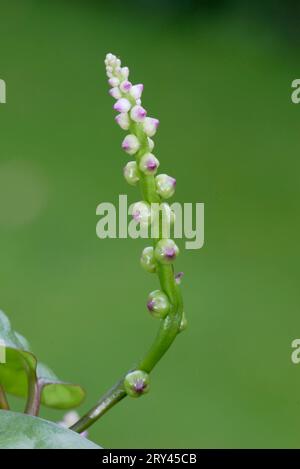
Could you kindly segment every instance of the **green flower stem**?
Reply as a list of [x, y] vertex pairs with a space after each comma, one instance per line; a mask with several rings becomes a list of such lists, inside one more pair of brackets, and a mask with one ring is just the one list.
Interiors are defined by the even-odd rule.
[[[155, 366], [167, 351], [175, 339], [180, 330], [180, 326], [183, 314], [183, 304], [180, 290], [175, 281], [173, 265], [157, 263], [156, 271], [159, 279], [161, 289], [168, 297], [170, 304], [170, 311], [165, 319], [161, 321], [161, 325], [157, 337], [148, 352], [134, 369], [136, 369], [150, 373]], [[127, 396], [124, 387], [124, 377], [118, 382], [100, 399], [96, 405], [71, 427], [72, 430], [81, 433], [89, 427], [117, 403]], [[138, 168], [139, 184], [143, 201], [149, 204], [154, 203], [160, 204], [162, 200], [156, 189], [155, 176], [142, 173]], [[141, 159], [144, 154], [150, 151], [147, 135], [144, 133], [142, 125], [130, 119], [130, 133], [136, 136], [140, 143], [140, 148], [136, 156], [137, 168]], [[159, 229], [160, 237], [153, 240], [154, 249], [162, 237], [162, 222], [160, 218], [159, 223]], [[126, 96], [131, 101], [131, 105], [135, 106], [135, 101], [132, 97]]]
[[[169, 265], [157, 264], [157, 272], [161, 288], [169, 298], [171, 306], [170, 314], [162, 321], [158, 334], [152, 346], [148, 352], [135, 368], [149, 373], [155, 366], [167, 351], [178, 334], [183, 312], [183, 305], [180, 290], [174, 279], [174, 272], [173, 265]], [[94, 423], [110, 409], [127, 395], [124, 389], [124, 377], [101, 398], [96, 405], [71, 427], [72, 430], [81, 433]], [[156, 191], [154, 176], [140, 173], [140, 187], [143, 200], [149, 203], [160, 203], [161, 200]], [[147, 141], [143, 138], [143, 143], [137, 156], [137, 160], [144, 154]], [[154, 248], [160, 238], [153, 240]]]
[[0, 384], [0, 409], [5, 410], [9, 410], [9, 405], [6, 396], [5, 392], [2, 386]]

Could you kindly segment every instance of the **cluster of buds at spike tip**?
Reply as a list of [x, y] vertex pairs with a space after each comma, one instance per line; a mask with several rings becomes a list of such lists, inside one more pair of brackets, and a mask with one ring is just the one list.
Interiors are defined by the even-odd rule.
[[141, 370], [137, 370], [132, 372], [131, 372], [126, 375], [124, 381], [124, 388], [127, 394], [132, 397], [139, 397], [149, 391], [150, 385], [149, 375], [145, 372]]
[[163, 319], [166, 317], [170, 310], [170, 303], [168, 298], [166, 294], [159, 290], [155, 290], [149, 294], [147, 303], [147, 307], [149, 311], [152, 315], [153, 316], [157, 318]]
[[[144, 153], [138, 156], [138, 167], [137, 176], [138, 178], [138, 170], [147, 175], [155, 175], [159, 166], [159, 161], [152, 153], [154, 146], [152, 138], [155, 134], [159, 125], [159, 120], [155, 118], [147, 116], [147, 110], [141, 105], [141, 100], [143, 89], [143, 84], [137, 84], [133, 85], [129, 80], [129, 71], [128, 67], [122, 67], [121, 60], [112, 54], [108, 53], [105, 60], [106, 70], [110, 87], [109, 93], [116, 101], [113, 107], [119, 113], [115, 118], [118, 125], [124, 130], [131, 131], [124, 139], [122, 143], [122, 149], [130, 155], [137, 155], [141, 147], [142, 140]], [[131, 184], [132, 179], [127, 177], [128, 173], [124, 172], [125, 180]], [[157, 191], [160, 195], [160, 189], [158, 185]]]

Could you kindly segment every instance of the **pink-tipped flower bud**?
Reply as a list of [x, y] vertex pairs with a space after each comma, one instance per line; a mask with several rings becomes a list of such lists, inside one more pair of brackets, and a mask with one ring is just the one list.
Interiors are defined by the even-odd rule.
[[127, 182], [131, 185], [136, 185], [139, 180], [139, 178], [137, 164], [135, 161], [129, 161], [124, 168], [124, 177]]
[[163, 264], [167, 264], [171, 263], [175, 260], [179, 253], [179, 249], [178, 247], [173, 240], [169, 239], [161, 239], [157, 244], [154, 251], [156, 260]]
[[148, 247], [146, 247], [142, 252], [142, 254], [140, 260], [141, 265], [143, 269], [150, 273], [155, 273], [156, 271], [156, 261], [154, 255], [154, 250], [152, 246]]
[[111, 87], [115, 87], [119, 86], [120, 81], [119, 80], [117, 77], [113, 77], [109, 79], [108, 82]]
[[144, 85], [142, 84], [136, 84], [138, 85], [133, 85], [130, 91], [130, 93], [133, 98], [137, 100], [140, 99], [143, 91]]
[[134, 120], [136, 122], [143, 122], [147, 114], [147, 112], [142, 106], [136, 105], [131, 109], [130, 115], [133, 121]]
[[148, 117], [146, 117], [143, 122], [143, 127], [144, 131], [148, 137], [150, 137], [154, 136], [156, 132], [159, 125], [159, 120], [154, 118]]
[[113, 98], [118, 100], [119, 99], [122, 97], [121, 91], [120, 91], [119, 87], [116, 86], [116, 87], [111, 88], [109, 91], [109, 93]]
[[152, 291], [149, 295], [147, 303], [147, 307], [149, 311], [154, 317], [162, 319], [166, 317], [170, 309], [170, 303], [168, 298], [166, 294], [159, 290]]
[[160, 163], [159, 162], [157, 158], [151, 153], [147, 153], [142, 156], [142, 157], [139, 164], [139, 169], [145, 174], [154, 174], [156, 173]]
[[128, 113], [119, 113], [115, 118], [115, 120], [120, 127], [124, 130], [128, 130], [130, 126], [130, 121]]
[[151, 209], [148, 203], [141, 201], [136, 203], [135, 203], [132, 208], [132, 216], [135, 221], [141, 225], [141, 226], [146, 227], [148, 226], [151, 219]]
[[161, 174], [155, 177], [156, 184], [156, 188], [157, 192], [162, 198], [167, 199], [173, 196], [175, 191], [176, 183], [176, 179], [165, 174]]
[[148, 392], [150, 388], [150, 382], [149, 375], [145, 372], [141, 370], [137, 370], [132, 372], [131, 372], [126, 375], [124, 381], [124, 388], [128, 396], [136, 398]]
[[122, 143], [122, 149], [131, 155], [135, 154], [139, 149], [140, 147], [140, 143], [138, 139], [135, 135], [131, 134], [125, 137]]
[[124, 93], [128, 93], [132, 87], [132, 85], [130, 81], [126, 80], [124, 80], [120, 85], [120, 90]]
[[121, 98], [115, 103], [114, 108], [116, 111], [122, 113], [127, 112], [130, 110], [131, 106], [130, 101], [125, 98]]

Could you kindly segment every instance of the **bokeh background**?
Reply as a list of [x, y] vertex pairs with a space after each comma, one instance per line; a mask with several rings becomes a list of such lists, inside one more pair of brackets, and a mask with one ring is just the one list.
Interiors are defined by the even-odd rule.
[[[300, 337], [299, 292], [299, 202], [299, 126], [300, 106], [291, 103], [291, 81], [299, 76], [299, 3], [293, 2], [197, 1], [92, 1], [0, 0], [0, 77], [7, 82], [7, 104], [0, 106], [1, 131], [0, 150], [0, 303], [15, 327], [29, 339], [36, 354], [64, 379], [81, 383], [89, 393], [79, 412], [87, 410], [148, 348], [159, 326], [145, 311], [145, 297], [158, 286], [156, 279], [140, 271], [139, 257], [144, 241], [97, 239], [95, 207], [102, 201], [118, 201], [118, 194], [128, 193], [130, 202], [138, 199], [136, 190], [127, 186], [121, 173], [126, 160], [119, 146], [123, 134], [113, 121], [112, 100], [108, 95], [103, 62], [106, 52], [114, 52], [131, 68], [133, 81], [145, 83], [144, 104], [162, 122], [156, 139], [156, 154], [161, 161], [161, 169], [178, 178], [177, 201], [205, 203], [205, 246], [199, 251], [182, 251], [176, 267], [185, 272], [183, 291], [189, 327], [152, 374], [152, 392], [141, 400], [125, 399], [92, 428], [90, 438], [105, 447], [191, 448], [196, 447], [300, 447], [300, 366], [291, 364], [291, 340]], [[42, 409], [43, 417], [59, 420], [63, 413]], [[24, 403], [12, 398], [14, 406], [20, 410]]]

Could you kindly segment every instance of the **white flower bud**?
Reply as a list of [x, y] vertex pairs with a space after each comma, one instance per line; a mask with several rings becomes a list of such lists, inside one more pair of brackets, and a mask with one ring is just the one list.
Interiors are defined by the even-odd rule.
[[130, 126], [130, 121], [128, 113], [119, 113], [115, 118], [115, 120], [120, 127], [124, 130], [128, 130]]
[[159, 166], [159, 162], [157, 158], [151, 153], [147, 153], [142, 156], [142, 157], [139, 164], [139, 169], [145, 174], [154, 174], [156, 173]]
[[131, 155], [135, 154], [139, 149], [140, 147], [140, 143], [136, 136], [131, 134], [126, 136], [122, 143], [122, 149]]
[[134, 120], [136, 122], [143, 122], [147, 114], [146, 110], [141, 106], [135, 105], [131, 110], [130, 115], [133, 121]]
[[115, 59], [116, 61], [116, 56], [114, 54], [110, 53], [109, 52], [106, 56], [105, 60], [105, 64], [107, 65], [111, 63], [114, 63]]
[[146, 117], [143, 122], [143, 128], [146, 135], [150, 137], [154, 136], [157, 130], [159, 124], [159, 120], [154, 118], [148, 117]]
[[120, 82], [118, 78], [117, 77], [113, 77], [109, 79], [108, 82], [111, 87], [115, 87], [119, 86]]
[[129, 75], [129, 68], [127, 67], [122, 67], [120, 71], [121, 74], [124, 79], [127, 80]]
[[176, 179], [173, 178], [165, 174], [161, 174], [157, 176], [156, 177], [155, 179], [156, 183], [156, 189], [158, 194], [163, 198], [167, 199], [173, 196], [175, 189], [176, 183]]
[[140, 99], [143, 91], [144, 85], [142, 84], [136, 84], [138, 85], [133, 85], [130, 91], [130, 93], [133, 98], [137, 100]]
[[124, 177], [127, 182], [131, 185], [136, 185], [139, 180], [137, 164], [135, 161], [129, 161], [124, 168]]
[[117, 112], [122, 112], [120, 113], [127, 112], [130, 110], [131, 106], [130, 101], [125, 98], [121, 98], [115, 103], [114, 108]]
[[122, 95], [120, 89], [118, 87], [114, 87], [109, 90], [109, 94], [114, 98], [118, 100], [119, 99], [123, 96]]

